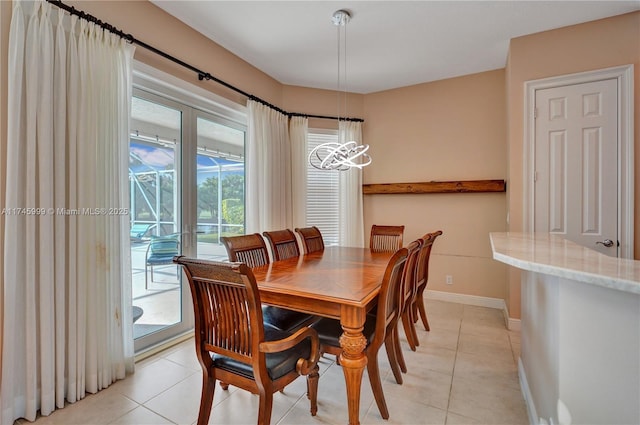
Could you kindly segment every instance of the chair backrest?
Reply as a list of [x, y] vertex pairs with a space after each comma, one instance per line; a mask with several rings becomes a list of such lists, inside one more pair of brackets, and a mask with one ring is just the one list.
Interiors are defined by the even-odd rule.
[[376, 326], [374, 339], [370, 344], [380, 346], [384, 341], [387, 330], [395, 324], [401, 312], [400, 297], [400, 289], [408, 254], [408, 248], [401, 248], [394, 253], [388, 262], [384, 275], [380, 291], [378, 297], [378, 301], [376, 313]]
[[294, 233], [289, 229], [283, 229], [285, 230], [269, 231], [262, 232], [263, 234], [269, 242], [273, 256], [273, 260], [276, 261], [282, 260], [293, 257], [298, 257], [300, 253], [296, 237]]
[[226, 249], [229, 257], [229, 261], [234, 262], [241, 262], [246, 264], [250, 267], [256, 267], [270, 263], [267, 247], [263, 238], [258, 232], [253, 234], [220, 238]]
[[322, 235], [320, 231], [315, 225], [311, 227], [301, 228], [295, 228], [295, 231], [300, 235], [304, 248], [306, 254], [310, 253], [324, 250], [324, 243]]
[[398, 226], [372, 225], [370, 237], [370, 248], [372, 251], [383, 252], [394, 252], [403, 246], [403, 241], [404, 225]]
[[401, 311], [411, 304], [417, 289], [417, 272], [418, 260], [421, 249], [423, 243], [422, 239], [418, 239], [407, 245], [408, 254], [401, 285], [399, 289], [400, 295]]
[[260, 354], [258, 347], [260, 342], [264, 340], [264, 328], [261, 310], [261, 303], [255, 278], [250, 268], [244, 263], [227, 263], [181, 257], [174, 258], [174, 262], [183, 266], [190, 285], [195, 315], [195, 339], [199, 361], [207, 365], [211, 358], [209, 353], [216, 353], [252, 365]]
[[148, 258], [165, 258], [171, 260], [174, 256], [179, 255], [180, 247], [179, 249], [180, 241], [180, 233], [176, 234], [172, 234], [163, 236], [151, 236], [148, 249]]
[[422, 238], [422, 247], [421, 247], [417, 262], [416, 283], [416, 287], [419, 288], [426, 286], [428, 279], [428, 270], [430, 255], [433, 244], [438, 236], [443, 235], [441, 230], [434, 232], [425, 234]]

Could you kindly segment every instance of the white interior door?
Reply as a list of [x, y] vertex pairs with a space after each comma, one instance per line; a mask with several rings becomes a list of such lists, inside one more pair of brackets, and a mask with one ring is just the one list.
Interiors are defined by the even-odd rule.
[[537, 90], [535, 96], [535, 184], [534, 188], [535, 210], [535, 231], [559, 234], [568, 239], [611, 256], [618, 256], [618, 166], [617, 139], [618, 118], [617, 79], [599, 81]]

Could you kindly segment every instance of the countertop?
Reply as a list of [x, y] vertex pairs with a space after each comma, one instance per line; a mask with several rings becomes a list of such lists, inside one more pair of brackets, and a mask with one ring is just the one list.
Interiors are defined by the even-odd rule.
[[556, 235], [545, 233], [523, 233], [509, 232], [497, 233], [490, 233], [490, 237], [494, 259], [507, 264], [521, 269], [560, 277], [636, 294], [640, 294], [640, 261], [610, 257], [588, 248], [574, 243]]

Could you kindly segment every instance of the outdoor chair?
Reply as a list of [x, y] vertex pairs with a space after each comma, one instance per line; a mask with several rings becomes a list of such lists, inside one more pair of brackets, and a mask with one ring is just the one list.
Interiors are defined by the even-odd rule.
[[138, 242], [142, 241], [144, 237], [153, 226], [153, 224], [143, 223], [135, 223], [131, 226], [130, 233], [130, 237], [131, 241]]
[[[150, 268], [151, 274], [151, 282], [153, 282], [153, 267], [163, 265], [172, 265], [174, 256], [180, 255], [180, 233], [163, 236], [151, 236], [151, 237], [145, 256], [145, 289], [148, 289], [148, 271]], [[179, 269], [177, 269], [177, 277], [179, 280]]]

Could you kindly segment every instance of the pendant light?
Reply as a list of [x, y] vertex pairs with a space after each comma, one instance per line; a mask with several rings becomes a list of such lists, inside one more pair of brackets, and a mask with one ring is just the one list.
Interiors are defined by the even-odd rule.
[[[344, 171], [354, 168], [363, 168], [371, 163], [371, 157], [366, 153], [369, 149], [369, 145], [360, 145], [355, 141], [351, 140], [343, 144], [336, 142], [330, 142], [319, 145], [310, 152], [308, 159], [309, 163], [314, 167], [321, 170], [335, 170]], [[347, 90], [346, 87], [346, 27], [351, 18], [351, 14], [346, 10], [337, 10], [332, 16], [332, 22], [337, 27], [338, 53], [338, 85], [337, 89], [338, 97], [338, 121], [340, 121], [340, 106], [341, 50], [341, 40], [344, 44], [344, 77], [345, 81], [344, 93], [345, 115], [346, 111]]]

